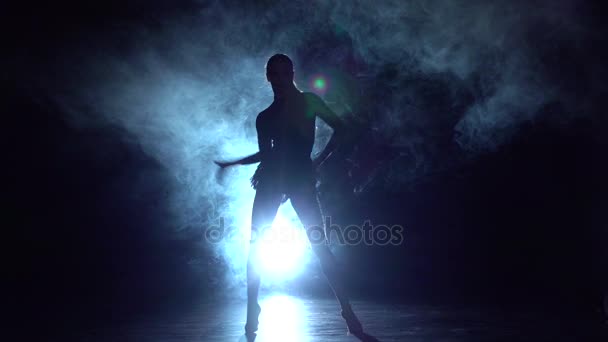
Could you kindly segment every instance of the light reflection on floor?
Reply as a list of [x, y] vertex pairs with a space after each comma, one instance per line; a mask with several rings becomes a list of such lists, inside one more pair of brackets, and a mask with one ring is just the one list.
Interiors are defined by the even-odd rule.
[[[608, 328], [602, 323], [578, 318], [574, 315], [563, 317], [558, 312], [553, 315], [546, 311], [530, 311], [523, 307], [520, 311], [504, 311], [498, 308], [462, 307], [411, 305], [397, 303], [353, 300], [353, 305], [367, 332], [383, 342], [411, 342], [434, 341], [454, 342], [517, 341], [576, 341], [603, 342], [608, 341]], [[89, 327], [71, 326], [68, 338], [50, 338], [38, 339], [44, 341], [129, 342], [133, 341], [148, 342], [248, 342], [243, 334], [246, 314], [246, 304], [243, 300], [226, 302], [211, 301], [180, 310], [163, 312], [151, 312], [139, 317], [123, 320], [114, 317], [111, 325], [95, 322]], [[346, 326], [339, 313], [339, 306], [334, 298], [301, 298], [280, 294], [261, 297], [262, 310], [259, 330], [254, 342], [341, 342], [358, 341], [355, 337], [346, 334]]]
[[256, 341], [273, 342], [285, 341], [302, 342], [309, 340], [305, 337], [309, 335], [307, 329], [308, 313], [302, 300], [297, 298], [285, 295], [273, 295], [262, 300], [260, 304], [262, 308], [262, 312], [260, 316], [260, 323], [259, 330]]

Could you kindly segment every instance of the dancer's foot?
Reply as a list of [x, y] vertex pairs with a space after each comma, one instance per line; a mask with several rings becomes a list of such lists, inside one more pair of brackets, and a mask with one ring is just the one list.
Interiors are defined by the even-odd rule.
[[247, 321], [245, 327], [245, 333], [248, 335], [254, 334], [258, 329], [259, 321], [259, 316], [261, 312], [261, 308], [259, 304], [256, 303], [252, 305], [248, 305], [247, 312]]
[[342, 316], [345, 320], [348, 328], [348, 332], [353, 335], [357, 336], [362, 334], [363, 333], [363, 329], [361, 324], [357, 317], [350, 306], [349, 306], [342, 309], [341, 314]]

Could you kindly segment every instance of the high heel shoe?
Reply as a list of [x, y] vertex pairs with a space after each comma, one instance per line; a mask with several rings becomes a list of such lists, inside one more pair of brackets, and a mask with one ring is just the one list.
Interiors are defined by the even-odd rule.
[[261, 308], [259, 304], [256, 303], [254, 306], [248, 306], [247, 315], [247, 321], [245, 327], [245, 331], [246, 335], [250, 335], [255, 333], [258, 329], [259, 323], [259, 316], [261, 312]]

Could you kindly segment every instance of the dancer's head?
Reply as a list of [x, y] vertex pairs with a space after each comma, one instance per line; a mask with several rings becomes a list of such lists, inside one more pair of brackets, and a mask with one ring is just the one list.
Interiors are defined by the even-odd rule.
[[270, 82], [274, 92], [279, 94], [287, 90], [290, 90], [294, 85], [294, 70], [293, 63], [287, 55], [283, 54], [274, 54], [268, 61], [266, 65], [266, 72], [267, 80]]

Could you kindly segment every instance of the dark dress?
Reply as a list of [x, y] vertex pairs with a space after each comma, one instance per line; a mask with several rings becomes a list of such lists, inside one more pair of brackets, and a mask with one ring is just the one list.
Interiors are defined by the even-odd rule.
[[254, 189], [258, 190], [262, 187], [267, 187], [288, 196], [295, 190], [304, 187], [314, 187], [316, 182], [310, 156], [314, 142], [315, 130], [315, 116], [307, 99], [307, 93], [302, 93], [291, 100], [289, 104], [282, 103], [278, 101], [273, 102], [269, 108], [259, 114], [256, 123], [259, 138], [271, 140], [270, 149], [262, 155], [262, 160], [251, 179], [251, 183]]

